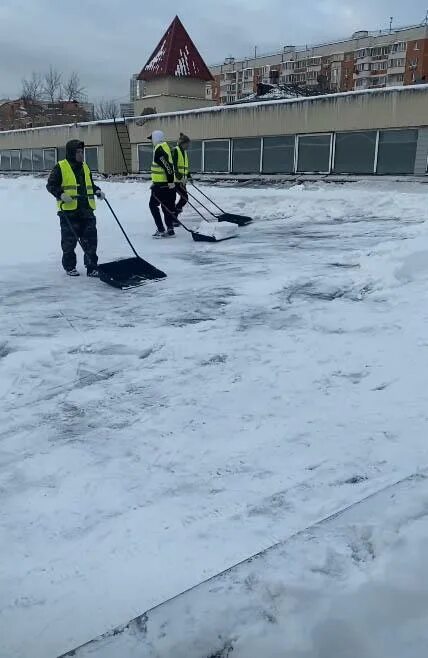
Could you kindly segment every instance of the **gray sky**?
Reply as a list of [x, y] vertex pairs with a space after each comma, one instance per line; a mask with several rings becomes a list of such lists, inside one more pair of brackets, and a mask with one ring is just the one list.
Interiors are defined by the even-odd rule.
[[141, 69], [173, 17], [177, 13], [208, 64], [219, 63], [228, 55], [243, 56], [253, 53], [256, 44], [260, 52], [275, 50], [286, 44], [302, 45], [350, 35], [354, 30], [388, 28], [391, 14], [396, 26], [423, 22], [428, 4], [428, 0], [352, 0], [299, 0], [293, 3], [282, 0], [182, 0], [178, 3], [167, 0], [48, 0], [0, 0], [0, 98], [19, 96], [22, 78], [34, 71], [44, 71], [52, 64], [66, 74], [77, 70], [91, 100], [102, 97], [126, 100], [130, 75]]

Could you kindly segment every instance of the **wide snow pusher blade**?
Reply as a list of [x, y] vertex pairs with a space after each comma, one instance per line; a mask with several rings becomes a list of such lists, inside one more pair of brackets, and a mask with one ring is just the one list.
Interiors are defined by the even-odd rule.
[[142, 285], [150, 280], [158, 280], [166, 277], [166, 274], [138, 256], [135, 257], [99, 264], [98, 268], [100, 280], [116, 288], [124, 290], [136, 287]]
[[134, 257], [104, 263], [97, 266], [99, 274], [100, 280], [116, 288], [124, 290], [136, 287], [142, 285], [150, 280], [159, 280], [167, 276], [164, 272], [158, 269], [140, 257], [136, 251], [112, 207], [106, 198], [105, 201], [134, 254]]

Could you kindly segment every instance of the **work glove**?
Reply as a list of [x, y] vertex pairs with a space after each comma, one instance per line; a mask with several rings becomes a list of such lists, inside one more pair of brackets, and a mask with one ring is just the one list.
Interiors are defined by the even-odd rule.
[[63, 203], [68, 204], [69, 204], [73, 202], [73, 198], [71, 196], [66, 193], [62, 193], [60, 199]]
[[95, 193], [96, 197], [102, 201], [104, 201], [106, 197], [105, 193], [101, 190], [97, 190]]
[[168, 183], [168, 188], [171, 190], [175, 189], [175, 183]]

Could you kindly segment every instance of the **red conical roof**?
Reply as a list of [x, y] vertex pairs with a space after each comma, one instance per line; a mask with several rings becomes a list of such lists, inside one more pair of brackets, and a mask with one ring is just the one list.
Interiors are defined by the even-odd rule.
[[176, 16], [157, 46], [139, 75], [137, 79], [148, 81], [163, 77], [191, 78], [201, 80], [210, 81], [213, 79], [211, 74], [193, 42], [185, 29], [178, 16]]

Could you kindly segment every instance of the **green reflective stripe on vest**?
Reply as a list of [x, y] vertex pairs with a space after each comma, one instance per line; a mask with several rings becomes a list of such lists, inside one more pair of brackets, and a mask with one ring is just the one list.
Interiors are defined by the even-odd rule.
[[189, 174], [189, 159], [187, 151], [183, 152], [179, 146], [176, 146], [175, 149], [177, 153], [178, 157], [177, 162], [177, 171], [181, 178], [179, 179], [175, 175], [175, 181], [178, 182], [183, 178], [187, 178]]
[[[60, 211], [73, 211], [77, 209], [78, 205], [78, 198], [79, 194], [77, 180], [72, 168], [68, 160], [62, 160], [58, 163], [62, 174], [62, 183], [61, 187], [62, 191], [67, 193], [73, 200], [69, 203], [65, 203], [60, 200], [57, 201], [57, 206]], [[95, 210], [96, 206], [95, 197], [91, 179], [90, 170], [87, 164], [83, 162], [83, 168], [85, 179], [86, 194], [90, 208]]]
[[172, 153], [170, 148], [166, 141], [155, 146], [153, 152], [153, 160], [151, 168], [151, 179], [153, 183], [167, 183], [168, 179], [167, 175], [164, 169], [154, 161], [154, 157], [157, 149], [161, 147], [165, 152], [172, 169], [173, 169], [173, 164]]

